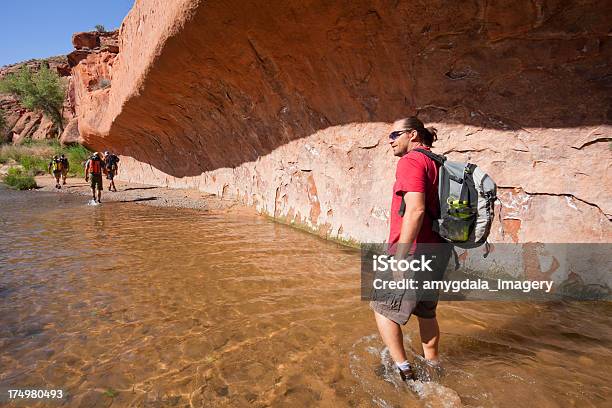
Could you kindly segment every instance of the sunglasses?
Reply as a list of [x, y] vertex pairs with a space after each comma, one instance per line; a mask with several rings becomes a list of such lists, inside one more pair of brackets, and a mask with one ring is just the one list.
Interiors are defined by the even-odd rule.
[[394, 131], [389, 134], [389, 139], [392, 141], [394, 141], [398, 138], [403, 134], [408, 132], [411, 130], [403, 130], [399, 131]]

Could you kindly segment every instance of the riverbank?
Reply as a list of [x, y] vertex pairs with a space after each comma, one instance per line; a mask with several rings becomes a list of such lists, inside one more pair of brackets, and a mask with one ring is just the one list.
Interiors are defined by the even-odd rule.
[[[247, 213], [253, 215], [258, 214], [251, 208], [244, 207], [234, 200], [219, 197], [215, 195], [191, 189], [174, 189], [134, 183], [129, 183], [117, 180], [115, 182], [118, 192], [108, 192], [108, 181], [104, 179], [104, 190], [102, 194], [102, 202], [130, 202], [159, 207], [187, 208], [206, 211]], [[55, 189], [55, 179], [49, 175], [35, 177], [39, 191], [74, 194], [91, 198], [91, 190], [88, 182], [81, 178], [67, 178], [67, 184], [60, 189]]]

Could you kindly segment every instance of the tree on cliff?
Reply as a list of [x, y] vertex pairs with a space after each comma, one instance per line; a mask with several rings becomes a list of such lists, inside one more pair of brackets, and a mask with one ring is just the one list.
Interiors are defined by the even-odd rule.
[[65, 95], [65, 90], [57, 73], [49, 69], [44, 63], [38, 72], [33, 73], [27, 66], [23, 66], [18, 72], [7, 75], [4, 79], [0, 80], [0, 92], [9, 93], [13, 95], [20, 100], [21, 104], [26, 108], [33, 111], [38, 110], [46, 114], [54, 123], [57, 126], [60, 136], [63, 131], [63, 119], [62, 112]]

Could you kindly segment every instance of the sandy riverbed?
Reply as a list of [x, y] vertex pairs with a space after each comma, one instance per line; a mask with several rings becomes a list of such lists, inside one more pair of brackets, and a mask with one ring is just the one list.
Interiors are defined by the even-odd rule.
[[[247, 212], [254, 215], [254, 210], [243, 206], [231, 199], [223, 199], [211, 194], [189, 189], [172, 189], [154, 186], [124, 182], [117, 180], [115, 182], [118, 192], [108, 192], [108, 181], [104, 179], [104, 190], [102, 194], [102, 202], [132, 202], [154, 206], [186, 208], [209, 211], [232, 212]], [[67, 178], [67, 184], [60, 189], [55, 189], [55, 180], [51, 175], [36, 176], [36, 181], [41, 191], [76, 194], [91, 198], [91, 190], [88, 182], [81, 178]]]

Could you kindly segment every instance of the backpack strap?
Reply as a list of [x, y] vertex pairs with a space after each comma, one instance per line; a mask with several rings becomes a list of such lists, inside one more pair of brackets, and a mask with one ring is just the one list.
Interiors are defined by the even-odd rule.
[[453, 245], [452, 251], [452, 255], [451, 255], [455, 262], [455, 271], [459, 269], [460, 267], [459, 256], [454, 246]]
[[[447, 159], [445, 156], [436, 154], [432, 152], [429, 150], [418, 148], [414, 148], [416, 149], [411, 149], [413, 150], [423, 154], [432, 160], [438, 165], [442, 167]], [[433, 224], [435, 224], [438, 217], [436, 214], [433, 214], [428, 211], [427, 212]], [[402, 202], [403, 204], [403, 199]]]
[[411, 150], [413, 150], [421, 153], [425, 155], [436, 162], [436, 163], [440, 165], [444, 165], [444, 162], [447, 160], [445, 156], [436, 154], [428, 150], [417, 148], [413, 149]]
[[[436, 154], [430, 151], [425, 149], [416, 148], [411, 150], [421, 153], [433, 160], [434, 162], [440, 166], [443, 166], [446, 160], [446, 156]], [[403, 195], [402, 198], [399, 211], [400, 217], [404, 217], [405, 213], [406, 206]], [[427, 213], [433, 224], [438, 217], [426, 210]]]
[[[418, 148], [413, 149], [413, 150], [423, 154], [432, 159], [435, 163], [439, 165], [439, 167], [443, 167], [447, 159], [445, 155], [439, 155], [434, 153], [429, 150]], [[455, 177], [451, 172], [447, 172], [447, 177], [456, 182], [463, 185], [463, 179]], [[438, 217], [433, 214], [429, 214], [431, 219], [435, 222]], [[441, 202], [440, 208], [444, 210], [446, 203]], [[438, 180], [439, 184], [442, 180]], [[445, 210], [441, 211], [444, 212]]]
[[464, 170], [463, 183], [459, 199], [467, 201], [471, 204], [470, 205], [474, 204], [478, 205], [473, 201], [477, 200], [478, 195], [473, 177], [473, 173], [477, 166], [468, 162]]

